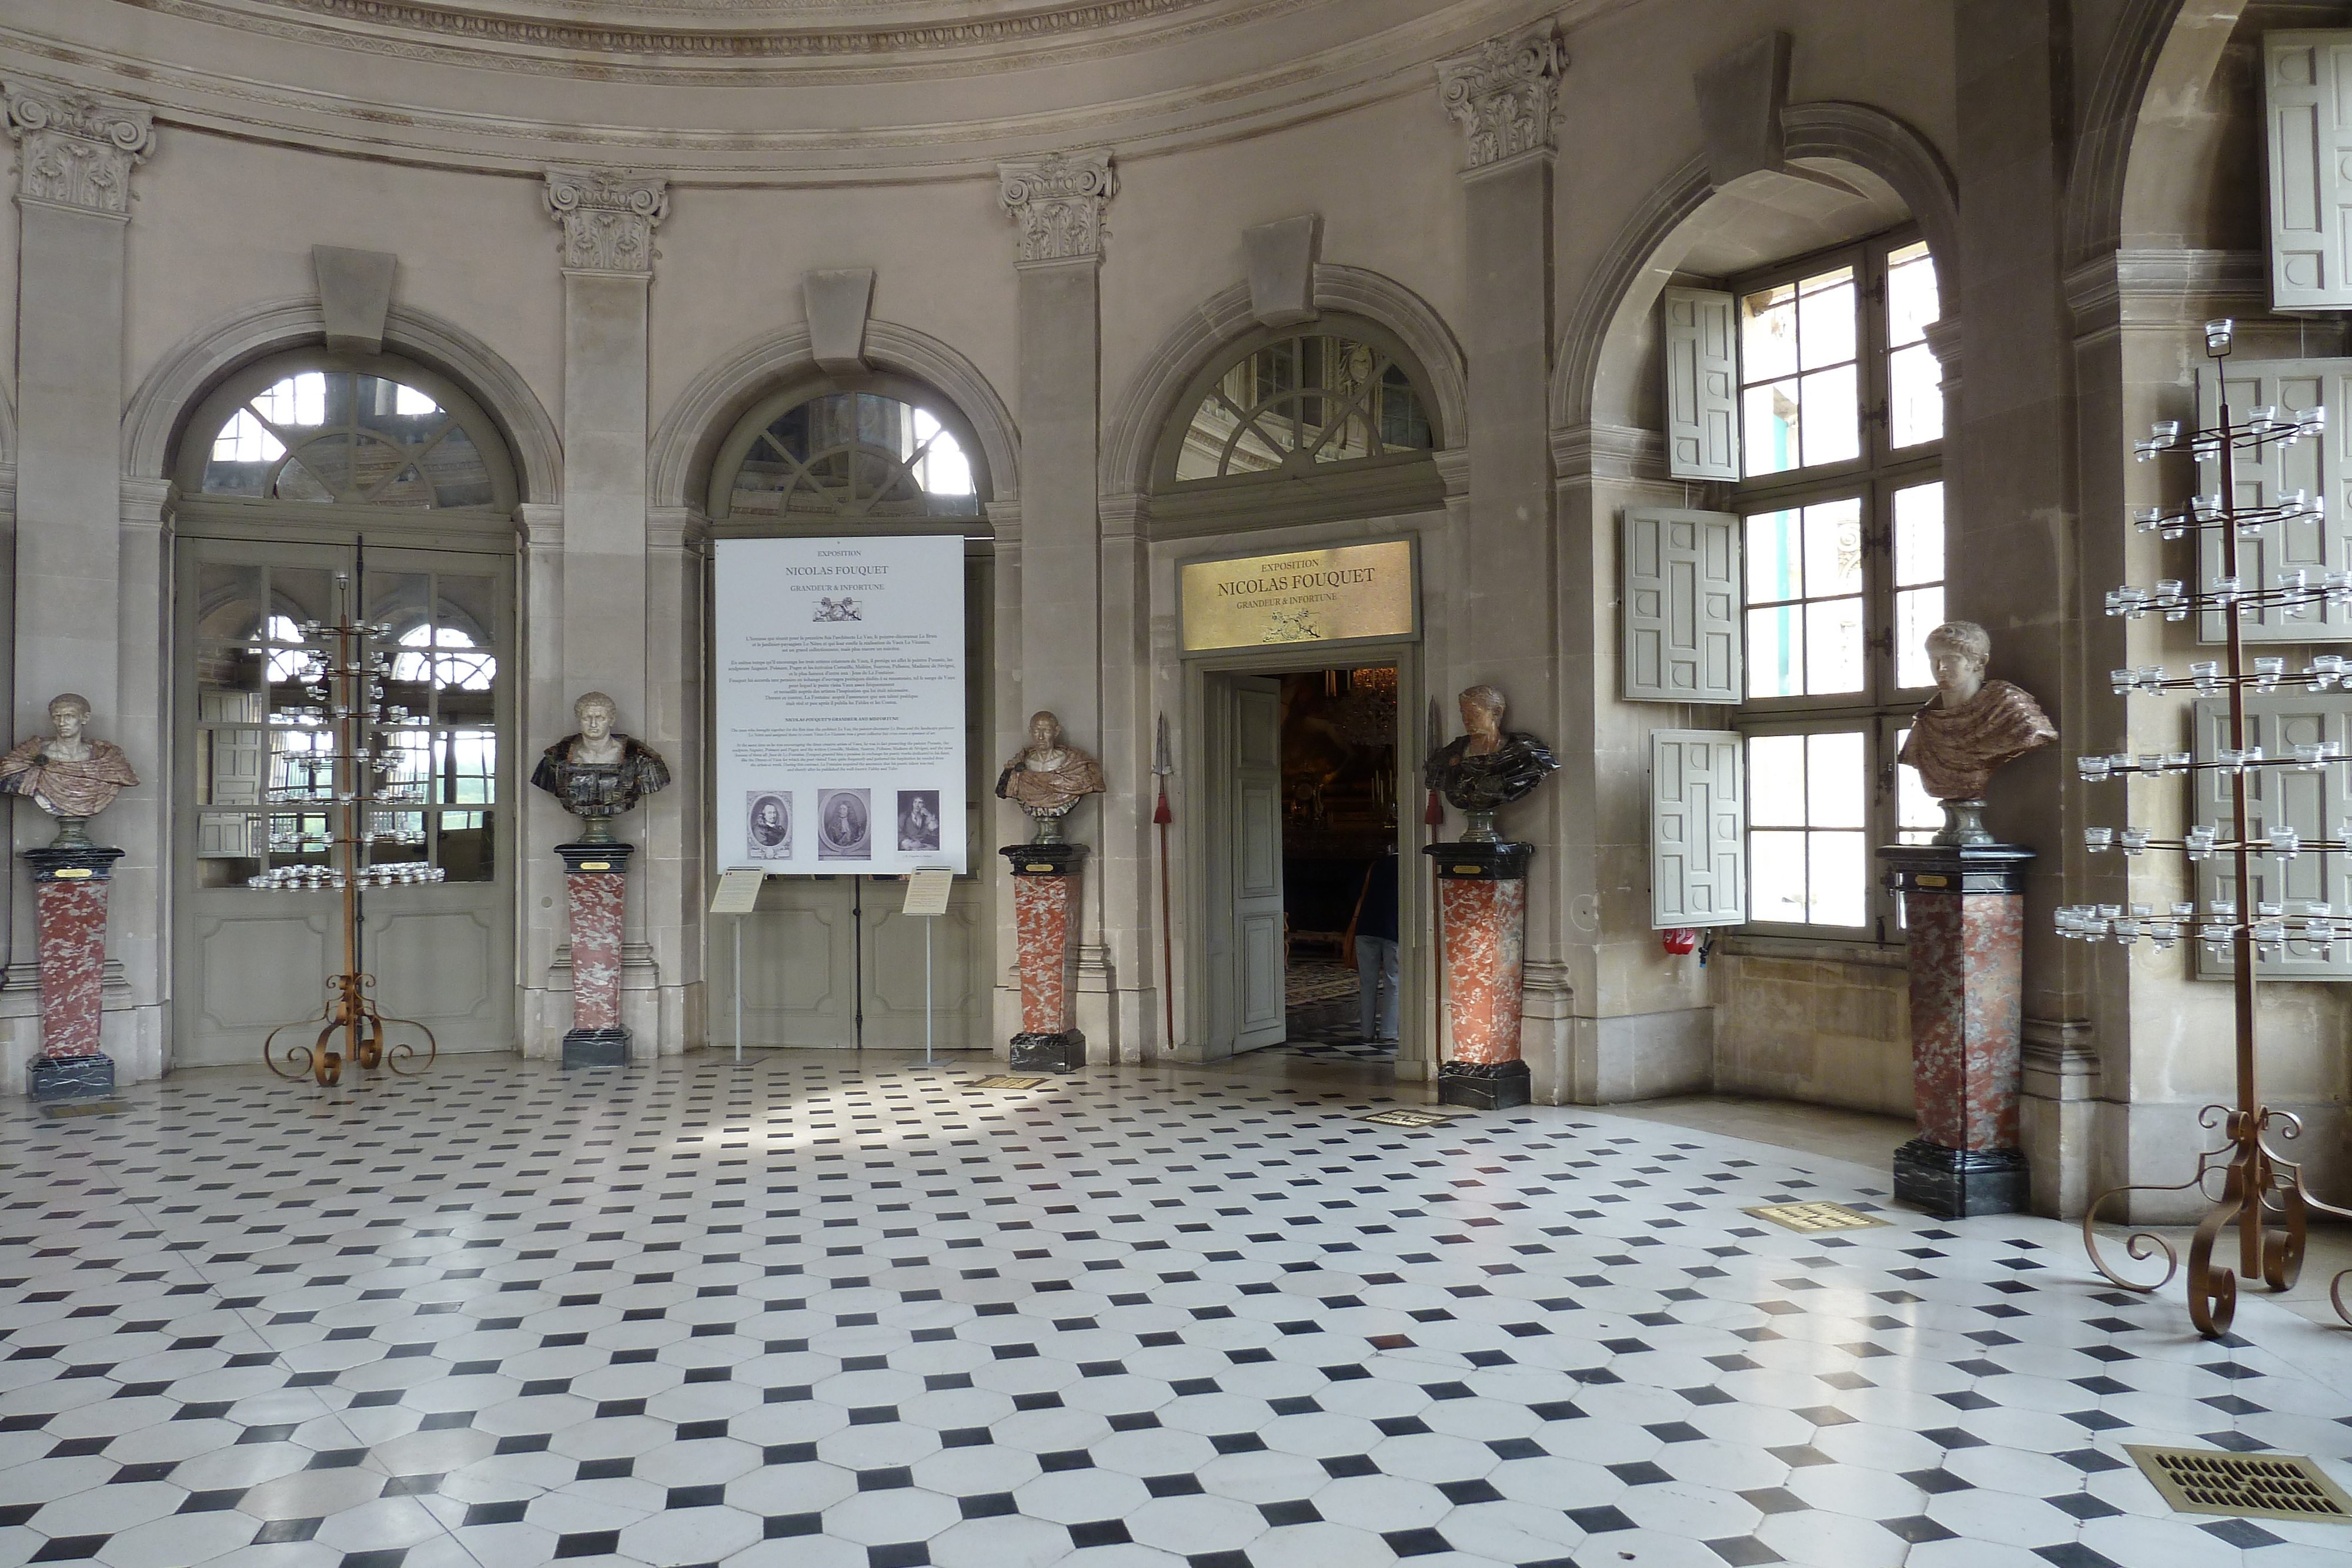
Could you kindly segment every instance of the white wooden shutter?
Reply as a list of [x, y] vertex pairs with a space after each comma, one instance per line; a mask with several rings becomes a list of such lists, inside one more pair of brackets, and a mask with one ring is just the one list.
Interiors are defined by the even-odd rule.
[[[2276, 404], [2284, 411], [2317, 405], [2327, 407], [2329, 427], [2320, 437], [2260, 452], [2239, 451], [2232, 458], [2237, 506], [2269, 506], [2300, 488], [2325, 499], [2325, 518], [2273, 526], [2239, 544], [2240, 575], [2247, 590], [2276, 586], [2278, 572], [2301, 567], [2315, 585], [2323, 572], [2352, 569], [2352, 358], [2231, 362], [2221, 378], [2209, 367], [2199, 373], [2200, 425], [2210, 429], [2217, 421], [2224, 384], [2233, 421], [2242, 423], [2255, 406]], [[2243, 635], [2251, 642], [2328, 643], [2352, 641], [2352, 610], [2330, 606], [2296, 620], [2277, 610], [2242, 620]], [[2222, 543], [2217, 532], [2199, 536], [2200, 580], [2209, 581], [2221, 570]], [[2220, 483], [2218, 460], [2199, 465], [2199, 493], [2217, 496]], [[2220, 614], [2200, 616], [2200, 640], [2220, 643], [2227, 633]]]
[[[2249, 831], [2259, 841], [2274, 826], [2293, 826], [2304, 838], [2336, 837], [2352, 808], [2352, 790], [2342, 765], [2310, 772], [2273, 767], [2248, 771]], [[2248, 746], [2260, 746], [2267, 758], [2291, 754], [2293, 746], [2328, 739], [2352, 748], [2352, 695], [2306, 694], [2247, 697]], [[2326, 902], [2340, 913], [2352, 906], [2352, 856], [2305, 852], [2287, 862], [2259, 854], [2252, 862], [2255, 902]], [[2231, 838], [2231, 780], [2218, 771], [2204, 770], [2193, 775], [2193, 821]], [[2344, 945], [2335, 961], [2291, 953], [2259, 966], [2262, 976], [2284, 979], [2352, 979], [2352, 945]], [[2226, 700], [2211, 699], [2196, 703], [2197, 756], [2210, 759], [2228, 740]], [[2197, 894], [2200, 901], [2236, 896], [2234, 867], [2226, 852], [2197, 863]], [[2226, 950], [2217, 958], [2200, 942], [2196, 964], [2200, 978], [2227, 977], [2234, 967]]]
[[1661, 306], [1668, 412], [1667, 446], [1669, 476], [1684, 479], [1737, 480], [1739, 476], [1738, 379], [1734, 297], [1727, 292], [1669, 287], [1663, 291]]
[[2352, 227], [2345, 159], [2352, 150], [2352, 131], [2338, 94], [2352, 88], [2352, 30], [2271, 32], [2264, 35], [2264, 111], [2272, 303], [2279, 312], [2352, 308]]
[[1628, 507], [1624, 512], [1621, 540], [1622, 602], [1621, 696], [1629, 701], [1732, 704], [1742, 700], [1741, 519], [1729, 514], [1655, 507]]
[[1738, 925], [1748, 919], [1744, 758], [1742, 737], [1731, 731], [1658, 730], [1651, 734], [1651, 877], [1653, 929]]

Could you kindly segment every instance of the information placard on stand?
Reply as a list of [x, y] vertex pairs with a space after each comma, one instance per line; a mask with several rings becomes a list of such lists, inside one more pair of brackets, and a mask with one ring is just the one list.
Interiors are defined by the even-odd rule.
[[738, 867], [722, 873], [712, 898], [709, 914], [734, 915], [734, 953], [733, 974], [734, 1009], [734, 1059], [740, 1063], [743, 1047], [742, 1011], [742, 917], [753, 912], [767, 873], [759, 867]]
[[947, 915], [954, 873], [944, 868], [925, 868], [909, 873], [901, 913], [906, 916], [925, 917], [925, 1059], [927, 1066], [933, 1061], [933, 1002], [932, 930], [935, 918]]

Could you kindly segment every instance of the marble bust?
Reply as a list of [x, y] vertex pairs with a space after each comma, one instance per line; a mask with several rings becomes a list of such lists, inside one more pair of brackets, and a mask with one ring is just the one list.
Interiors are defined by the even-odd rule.
[[1432, 752], [1424, 762], [1424, 782], [1469, 817], [1465, 838], [1469, 841], [1496, 841], [1493, 814], [1499, 807], [1527, 798], [1559, 764], [1547, 747], [1532, 735], [1502, 729], [1507, 702], [1496, 686], [1481, 685], [1464, 689], [1457, 699], [1465, 734]]
[[1087, 795], [1105, 792], [1106, 781], [1099, 761], [1066, 741], [1059, 720], [1051, 711], [1035, 712], [1029, 723], [1030, 744], [1008, 760], [1000, 773], [995, 790], [998, 797], [1018, 805], [1036, 823], [1034, 843], [1060, 842], [1060, 821]]
[[666, 788], [671, 778], [662, 757], [638, 740], [616, 731], [618, 704], [604, 692], [591, 692], [578, 698], [573, 708], [579, 730], [546, 748], [533, 773], [530, 783], [552, 795], [587, 824], [583, 841], [610, 841], [610, 818], [635, 808], [644, 797]]
[[1977, 820], [1992, 773], [2005, 764], [2055, 739], [2058, 732], [2032, 696], [2011, 683], [1984, 678], [1990, 653], [1990, 637], [1979, 624], [1954, 621], [1936, 627], [1924, 640], [1938, 694], [1916, 712], [1898, 760], [1916, 769], [1927, 793], [1946, 804], [1947, 825], [1935, 841], [1946, 844], [1991, 843], [1992, 840]]
[[121, 748], [85, 734], [92, 706], [83, 696], [68, 693], [53, 697], [47, 709], [52, 733], [21, 743], [0, 758], [0, 792], [31, 797], [37, 806], [59, 820], [58, 843], [84, 843], [82, 823], [109, 808], [121, 789], [139, 783]]

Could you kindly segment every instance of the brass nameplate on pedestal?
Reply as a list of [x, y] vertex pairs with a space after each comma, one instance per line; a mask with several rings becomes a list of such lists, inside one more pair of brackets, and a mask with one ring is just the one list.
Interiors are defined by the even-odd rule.
[[1918, 873], [1913, 878], [1918, 886], [1931, 888], [1942, 888], [1948, 885], [1948, 880], [1945, 875], [1930, 873]]
[[1180, 571], [1182, 644], [1187, 652], [1297, 643], [1413, 635], [1417, 629], [1417, 591], [1414, 547], [1409, 539], [1184, 563]]
[[1454, 874], [1460, 876], [1477, 876], [1483, 874], [1484, 867], [1478, 864], [1455, 864], [1453, 868]]
[[611, 869], [611, 862], [604, 861], [582, 862], [577, 869], [583, 872], [605, 872]]
[[1056, 869], [1051, 862], [1027, 862], [1024, 868], [1027, 873], [1052, 873]]
[[62, 868], [53, 873], [56, 880], [79, 880], [89, 879], [93, 874], [89, 868]]

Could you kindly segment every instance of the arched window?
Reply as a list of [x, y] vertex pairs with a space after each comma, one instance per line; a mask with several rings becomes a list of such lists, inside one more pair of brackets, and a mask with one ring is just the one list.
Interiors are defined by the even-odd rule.
[[422, 368], [391, 359], [310, 355], [287, 356], [235, 376], [199, 408], [183, 442], [180, 477], [184, 495], [223, 500], [388, 507], [413, 510], [511, 510], [515, 497], [501, 443], [479, 409], [457, 388]]
[[709, 505], [714, 520], [833, 525], [845, 521], [971, 517], [981, 515], [987, 478], [976, 436], [951, 404], [915, 384], [883, 379], [873, 387], [852, 391], [827, 383], [773, 396], [751, 411], [721, 446], [714, 468]]
[[1362, 338], [1326, 331], [1281, 338], [1249, 350], [1223, 371], [1194, 404], [1175, 458], [1173, 477], [1177, 482], [1313, 470], [1317, 465], [1428, 452], [1433, 444], [1427, 407], [1400, 360]]
[[1419, 362], [1389, 330], [1363, 318], [1328, 315], [1306, 327], [1263, 329], [1226, 344], [1181, 393], [1154, 452], [1151, 513], [1154, 532], [1164, 537], [1324, 520], [1400, 515], [1443, 506], [1444, 487], [1432, 455], [1448, 440], [1436, 417], [1438, 404]]

